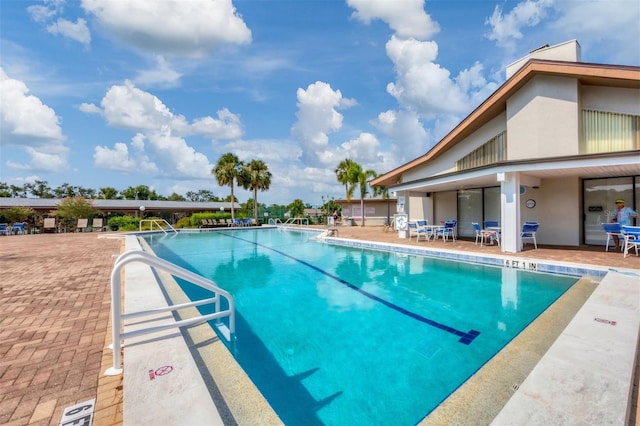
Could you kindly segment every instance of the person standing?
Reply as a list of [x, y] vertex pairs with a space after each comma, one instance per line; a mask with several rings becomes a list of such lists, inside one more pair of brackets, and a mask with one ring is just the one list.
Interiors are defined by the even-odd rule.
[[[621, 226], [627, 225], [628, 226], [632, 225], [631, 218], [637, 218], [639, 214], [629, 207], [625, 206], [625, 199], [618, 199], [615, 201], [616, 205], [616, 215], [611, 221], [617, 223]], [[613, 235], [614, 242], [617, 250], [621, 249], [620, 248], [619, 239], [617, 235]]]

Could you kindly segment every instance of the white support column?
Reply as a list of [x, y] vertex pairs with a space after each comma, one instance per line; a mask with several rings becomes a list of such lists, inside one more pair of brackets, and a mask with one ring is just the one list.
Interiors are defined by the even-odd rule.
[[498, 173], [498, 180], [501, 184], [501, 231], [502, 235], [501, 248], [502, 252], [508, 252], [515, 253], [521, 251], [520, 234], [520, 181], [518, 173], [506, 172], [508, 173]]

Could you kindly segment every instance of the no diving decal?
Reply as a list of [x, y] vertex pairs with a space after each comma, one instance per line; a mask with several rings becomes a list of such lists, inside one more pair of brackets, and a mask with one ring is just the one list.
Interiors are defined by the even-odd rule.
[[149, 376], [149, 380], [155, 380], [156, 377], [159, 377], [164, 376], [170, 373], [174, 370], [173, 366], [169, 365], [165, 365], [154, 370], [155, 369], [149, 369], [148, 372]]

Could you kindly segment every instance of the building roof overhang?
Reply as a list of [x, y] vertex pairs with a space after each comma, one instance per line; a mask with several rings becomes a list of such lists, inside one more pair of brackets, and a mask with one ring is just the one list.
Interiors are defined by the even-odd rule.
[[416, 192], [434, 192], [488, 187], [500, 185], [500, 175], [506, 173], [519, 173], [521, 184], [527, 186], [540, 186], [543, 179], [571, 177], [590, 178], [599, 178], [617, 176], [640, 176], [640, 150], [623, 152], [564, 157], [548, 158], [536, 160], [503, 162], [464, 171], [434, 176], [390, 186], [389, 190], [393, 192], [405, 191]]
[[575, 78], [583, 85], [589, 85], [640, 89], [640, 67], [615, 65], [570, 62], [535, 59], [531, 59], [521, 68], [431, 149], [427, 153], [372, 180], [370, 185], [391, 187], [401, 182], [404, 173], [438, 157], [470, 135], [491, 120], [506, 110], [506, 102], [511, 96], [537, 75], [546, 75]]

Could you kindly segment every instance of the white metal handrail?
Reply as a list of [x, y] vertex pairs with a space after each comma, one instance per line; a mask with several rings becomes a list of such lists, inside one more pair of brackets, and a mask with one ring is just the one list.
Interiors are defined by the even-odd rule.
[[175, 228], [164, 219], [141, 219], [139, 225], [139, 230], [142, 231], [142, 224], [148, 222], [151, 224], [150, 229], [152, 232], [154, 228], [154, 224], [158, 226], [158, 228], [164, 232], [166, 234], [168, 234], [167, 229], [166, 231], [167, 228], [177, 234], [178, 232]]
[[[228, 327], [218, 320], [216, 327], [227, 341], [232, 342], [235, 337], [235, 315], [234, 300], [230, 293], [220, 288], [212, 281], [167, 261], [140, 250], [133, 250], [122, 253], [117, 259], [111, 274], [111, 303], [113, 365], [104, 374], [109, 375], [116, 375], [122, 373], [120, 349], [125, 339], [177, 327], [187, 326], [225, 317], [230, 318]], [[122, 313], [121, 292], [121, 268], [132, 262], [140, 262], [169, 273], [213, 292], [215, 297], [176, 305], [128, 313]], [[174, 311], [188, 307], [203, 305], [203, 304], [214, 303], [215, 307], [214, 313], [178, 321], [168, 324], [140, 329], [128, 332], [121, 332], [122, 323], [125, 319], [149, 315], [161, 312]], [[229, 307], [225, 310], [221, 310], [221, 296], [227, 300]]]
[[294, 218], [290, 218], [285, 221], [283, 225], [285, 226], [290, 225], [296, 225], [296, 224], [301, 226], [303, 225], [308, 227], [309, 225], [309, 219], [307, 218], [300, 217], [296, 217]]

